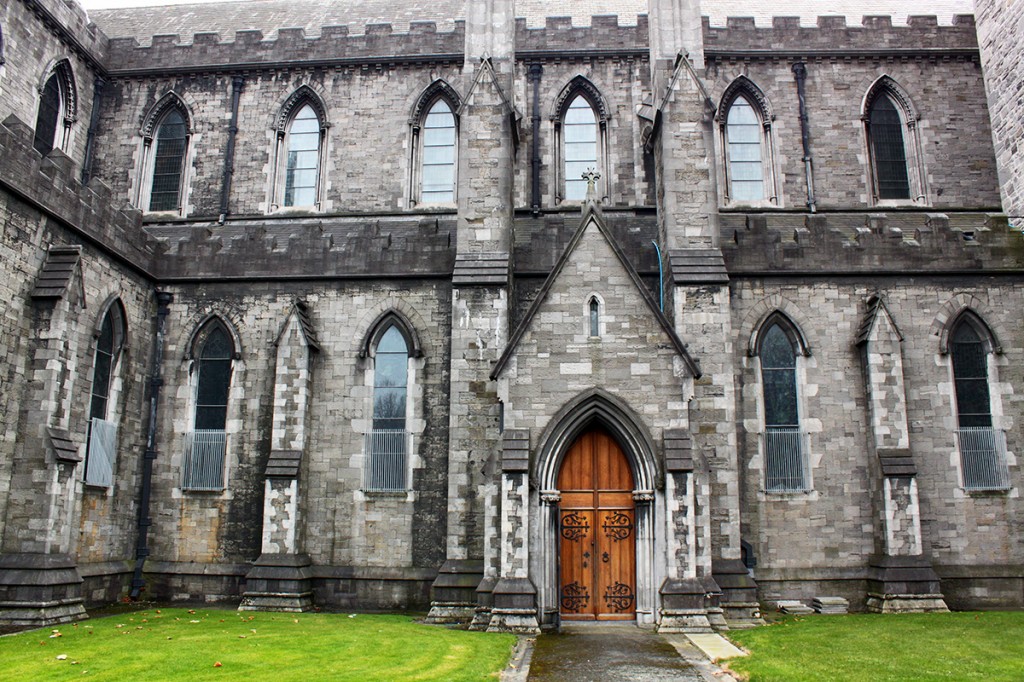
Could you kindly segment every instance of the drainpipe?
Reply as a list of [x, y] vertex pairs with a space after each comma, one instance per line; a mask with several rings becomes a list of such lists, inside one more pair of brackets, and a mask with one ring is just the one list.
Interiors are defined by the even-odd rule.
[[240, 97], [244, 82], [244, 78], [236, 75], [232, 80], [231, 118], [229, 127], [222, 181], [222, 188], [220, 204], [220, 212], [218, 223], [223, 225], [228, 213], [230, 192], [234, 170], [234, 164], [233, 160], [235, 147], [235, 142], [238, 129], [238, 116]]
[[659, 301], [660, 311], [664, 314], [664, 277], [662, 255], [659, 245], [656, 241], [652, 240], [652, 243], [656, 250], [659, 267]]
[[532, 118], [531, 117], [532, 129], [531, 160], [532, 179], [531, 190], [531, 206], [534, 217], [538, 216], [540, 212], [541, 195], [540, 182], [540, 168], [541, 164], [540, 153], [540, 142], [539, 138], [541, 118], [539, 92], [543, 68], [541, 64], [530, 64], [528, 78], [533, 87]]
[[138, 519], [138, 535], [136, 551], [136, 560], [130, 594], [131, 599], [138, 599], [145, 585], [142, 575], [145, 561], [149, 554], [148, 543], [148, 531], [151, 524], [150, 509], [153, 463], [157, 456], [156, 444], [159, 397], [162, 384], [162, 361], [165, 333], [165, 327], [169, 304], [173, 302], [173, 295], [168, 292], [156, 291], [157, 307], [157, 321], [153, 347], [153, 368], [150, 381], [150, 400], [146, 447], [142, 464], [142, 475]]
[[809, 121], [807, 112], [805, 92], [806, 68], [803, 62], [797, 62], [792, 65], [792, 70], [795, 75], [798, 93], [803, 153], [803, 159], [805, 167], [807, 190], [807, 205], [811, 213], [816, 213], [816, 204], [814, 193], [812, 159], [810, 151], [809, 128]]
[[87, 185], [91, 178], [92, 167], [94, 152], [94, 142], [97, 130], [103, 94], [106, 82], [102, 77], [97, 76], [94, 80], [94, 88], [93, 103], [85, 146], [85, 151], [81, 174], [81, 185]]

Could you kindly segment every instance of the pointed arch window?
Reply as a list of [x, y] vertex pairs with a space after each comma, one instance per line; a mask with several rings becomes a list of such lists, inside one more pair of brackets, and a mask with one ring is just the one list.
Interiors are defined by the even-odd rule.
[[116, 459], [117, 425], [111, 403], [115, 371], [124, 339], [124, 321], [119, 303], [115, 301], [107, 310], [102, 319], [95, 347], [89, 413], [89, 430], [87, 444], [84, 479], [85, 484], [108, 487], [112, 485]]
[[760, 334], [758, 352], [760, 363], [764, 417], [763, 445], [765, 490], [769, 492], [794, 492], [809, 490], [809, 468], [803, 445], [804, 439], [800, 424], [797, 362], [800, 345], [796, 339], [796, 332], [782, 318], [776, 317], [768, 321]]
[[759, 118], [748, 100], [740, 95], [728, 109], [726, 128], [728, 162], [729, 198], [736, 201], [759, 201], [765, 198], [763, 163], [762, 134], [763, 127]]
[[599, 172], [598, 123], [592, 106], [583, 95], [579, 94], [571, 100], [563, 118], [564, 199], [568, 201], [582, 201], [586, 199], [587, 181], [583, 176], [590, 170]]
[[186, 439], [182, 487], [191, 490], [220, 490], [224, 488], [224, 464], [226, 448], [226, 428], [232, 367], [235, 351], [231, 335], [219, 320], [211, 320], [197, 336], [194, 346], [194, 361], [193, 368], [195, 397], [192, 418], [193, 427]]
[[319, 120], [312, 107], [307, 104], [301, 107], [293, 118], [288, 129], [285, 168], [284, 206], [309, 206], [317, 203], [317, 191], [319, 170], [320, 144], [320, 129]]
[[39, 91], [40, 97], [33, 137], [33, 147], [40, 153], [46, 155], [55, 147], [66, 151], [75, 112], [75, 92], [74, 81], [70, 66], [66, 60], [61, 60], [51, 71]]
[[883, 94], [877, 98], [871, 109], [869, 117], [871, 148], [875, 174], [877, 195], [879, 199], [909, 199], [911, 194], [907, 169], [907, 161], [903, 133], [903, 125], [896, 107], [888, 95]]
[[969, 314], [963, 314], [951, 332], [949, 346], [953, 374], [958, 428], [957, 439], [960, 453], [963, 487], [969, 490], [996, 490], [1009, 488], [1004, 432], [993, 427], [992, 398], [990, 390], [988, 361], [991, 344], [983, 324]]
[[442, 98], [438, 98], [424, 118], [422, 128], [422, 143], [420, 173], [420, 203], [427, 204], [450, 203], [455, 201], [456, 164], [457, 160], [457, 129], [455, 116], [449, 104]]
[[366, 451], [369, 459], [365, 474], [365, 489], [369, 491], [405, 491], [406, 487], [409, 434], [407, 428], [407, 411], [409, 380], [409, 344], [405, 336], [396, 324], [388, 323], [380, 334], [372, 350], [373, 364], [373, 387], [372, 430], [367, 436]]
[[319, 210], [321, 203], [324, 143], [327, 129], [324, 106], [312, 90], [304, 85], [289, 98], [278, 117], [275, 176], [272, 186], [271, 204], [273, 208], [308, 208]]
[[766, 97], [754, 83], [744, 76], [740, 76], [726, 89], [721, 102], [718, 115], [723, 167], [725, 180], [723, 190], [726, 203], [740, 203], [779, 202], [775, 179], [772, 137], [772, 109]]
[[863, 117], [869, 162], [868, 174], [873, 201], [914, 201], [921, 202], [925, 200], [924, 180], [925, 176], [920, 149], [919, 129], [917, 125], [918, 115], [907, 93], [891, 78], [884, 76], [873, 85], [865, 99]]
[[184, 169], [188, 135], [188, 128], [185, 116], [176, 108], [170, 108], [163, 117], [156, 130], [155, 139], [155, 149], [150, 190], [149, 211], [176, 211], [180, 210]]
[[592, 337], [600, 337], [600, 301], [595, 297], [591, 297], [589, 301], [588, 308], [589, 335]]

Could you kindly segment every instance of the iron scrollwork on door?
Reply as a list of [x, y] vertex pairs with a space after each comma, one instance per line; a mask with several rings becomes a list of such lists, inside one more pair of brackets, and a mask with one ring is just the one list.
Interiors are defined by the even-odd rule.
[[620, 512], [612, 512], [607, 515], [602, 526], [606, 535], [616, 541], [624, 540], [630, 536], [633, 526], [630, 516]]
[[567, 612], [577, 613], [583, 610], [589, 601], [590, 596], [586, 588], [577, 582], [572, 583], [562, 587], [560, 601], [562, 609]]
[[629, 586], [619, 582], [609, 586], [603, 597], [609, 608], [615, 612], [624, 612], [629, 610], [634, 600], [634, 595], [632, 590]]
[[562, 524], [561, 533], [563, 538], [572, 541], [578, 541], [587, 535], [590, 528], [587, 518], [575, 512], [571, 512], [562, 517]]

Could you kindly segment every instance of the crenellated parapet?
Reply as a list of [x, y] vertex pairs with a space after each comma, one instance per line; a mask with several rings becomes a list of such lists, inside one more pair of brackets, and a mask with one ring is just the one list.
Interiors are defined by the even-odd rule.
[[992, 274], [1024, 271], [1024, 236], [1009, 228], [1004, 215], [986, 213], [890, 213], [748, 214], [725, 214], [720, 217], [722, 249], [730, 276], [746, 274], [904, 274], [982, 272]]
[[606, 15], [591, 17], [589, 25], [574, 24], [571, 17], [548, 17], [543, 28], [531, 28], [523, 17], [516, 20], [516, 51], [521, 57], [549, 53], [597, 52], [608, 53], [624, 53], [647, 50], [649, 39], [648, 19], [645, 14], [633, 18]]
[[91, 20], [83, 8], [76, 2], [65, 0], [20, 0], [48, 29], [58, 35], [64, 43], [84, 60], [98, 66], [105, 64], [107, 59], [108, 38]]
[[857, 57], [896, 53], [910, 56], [922, 53], [978, 52], [974, 15], [954, 15], [951, 25], [940, 25], [936, 16], [909, 16], [906, 25], [894, 26], [890, 16], [864, 16], [861, 25], [848, 25], [844, 16], [818, 16], [817, 26], [802, 26], [799, 17], [773, 17], [771, 28], [756, 26], [753, 18], [729, 17], [725, 27], [711, 27], [707, 17], [703, 19], [704, 42], [708, 59], [741, 57], [781, 59], [827, 57]]
[[0, 185], [22, 200], [37, 206], [53, 220], [67, 227], [85, 241], [93, 243], [125, 262], [149, 274], [154, 256], [159, 252], [159, 244], [140, 229], [141, 217], [139, 212], [124, 205], [106, 185], [95, 179], [83, 186], [79, 181], [79, 170], [72, 160], [60, 150], [54, 150], [42, 157], [32, 146], [33, 130], [12, 114], [0, 124]]
[[304, 28], [284, 28], [277, 30], [275, 38], [266, 40], [261, 30], [240, 30], [228, 39], [216, 33], [197, 33], [193, 35], [155, 35], [147, 46], [141, 46], [136, 38], [118, 38], [110, 41], [110, 56], [111, 72], [116, 75], [128, 75], [134, 72], [169, 72], [200, 69], [208, 71], [239, 70], [346, 63], [393, 63], [451, 61], [461, 61], [465, 42], [465, 22], [456, 20], [454, 31], [438, 32], [435, 22], [411, 22], [407, 33], [395, 33], [391, 24], [368, 24], [364, 33], [351, 35], [348, 26], [324, 26], [318, 36], [308, 37]]
[[157, 277], [172, 281], [202, 278], [237, 279], [326, 277], [331, 278], [402, 277], [450, 278], [455, 258], [454, 219], [448, 217], [414, 216], [388, 218], [330, 217], [231, 221], [224, 225], [165, 225], [148, 227], [147, 232], [160, 241], [162, 253], [155, 263]]

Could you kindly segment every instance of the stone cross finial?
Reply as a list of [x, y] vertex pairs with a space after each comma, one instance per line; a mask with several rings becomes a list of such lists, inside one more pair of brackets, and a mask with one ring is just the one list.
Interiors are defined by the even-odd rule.
[[584, 204], [597, 203], [597, 181], [601, 178], [601, 174], [592, 168], [588, 168], [586, 173], [580, 176], [587, 181], [587, 198]]

